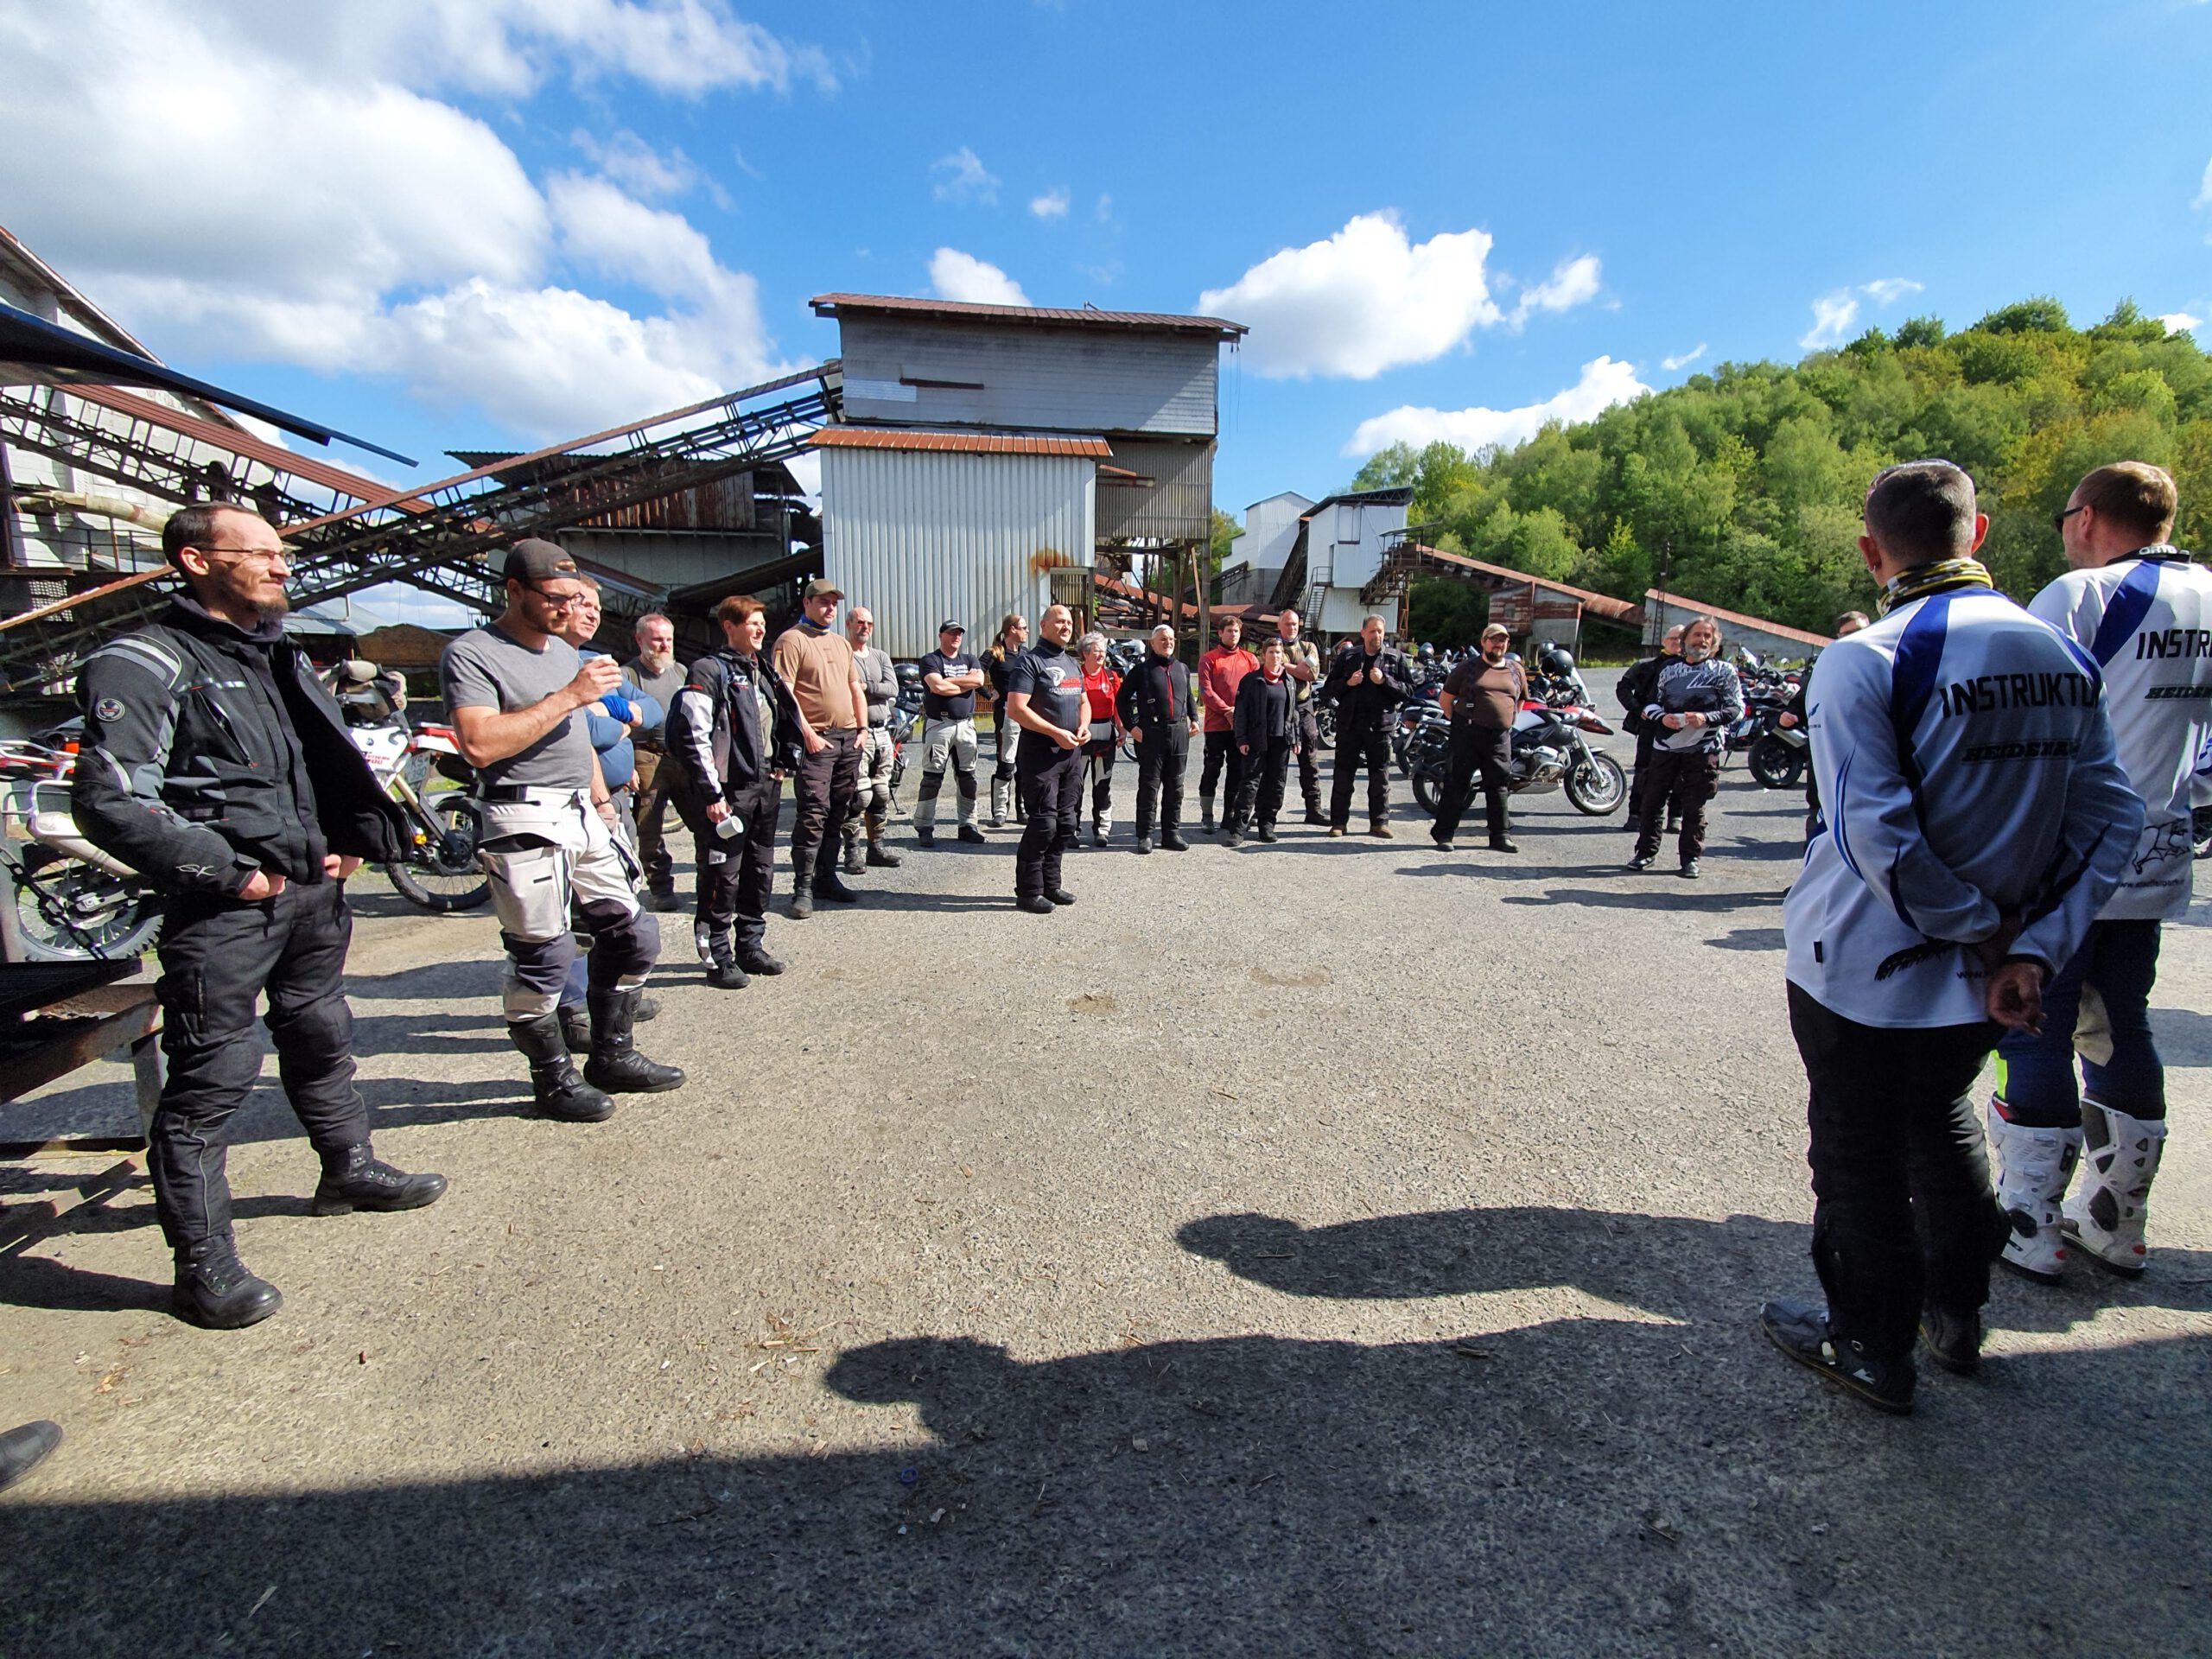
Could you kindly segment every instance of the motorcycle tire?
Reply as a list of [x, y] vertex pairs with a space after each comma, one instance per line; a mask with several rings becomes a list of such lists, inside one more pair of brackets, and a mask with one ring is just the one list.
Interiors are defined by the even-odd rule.
[[1806, 760], [1805, 751], [1793, 747], [1770, 733], [1761, 737], [1750, 749], [1746, 763], [1754, 779], [1767, 789], [1787, 789], [1797, 786], [1802, 779]]
[[1586, 763], [1573, 767], [1565, 777], [1564, 788], [1571, 804], [1583, 814], [1596, 817], [1607, 816], [1619, 808], [1626, 794], [1627, 782], [1622, 766], [1608, 754], [1592, 753]]
[[1336, 709], [1332, 704], [1324, 704], [1316, 710], [1315, 721], [1318, 748], [1325, 750], [1333, 749], [1335, 743], [1337, 720]]
[[[1411, 774], [1412, 792], [1422, 812], [1433, 821], [1440, 812], [1445, 786], [1448, 778], [1448, 768], [1445, 764], [1436, 763], [1414, 767]], [[1474, 790], [1471, 787], [1469, 803], [1463, 803], [1463, 812], [1473, 798]]]
[[28, 959], [47, 961], [116, 960], [140, 956], [152, 947], [162, 920], [160, 898], [131, 877], [121, 877], [49, 847], [33, 843], [23, 848], [19, 867], [9, 870], [18, 935]]
[[489, 885], [475, 856], [481, 836], [480, 814], [475, 799], [460, 791], [443, 791], [427, 798], [423, 804], [439, 830], [436, 839], [429, 838], [407, 859], [385, 864], [384, 868], [395, 889], [406, 901], [433, 914], [454, 913], [479, 907], [488, 900]]

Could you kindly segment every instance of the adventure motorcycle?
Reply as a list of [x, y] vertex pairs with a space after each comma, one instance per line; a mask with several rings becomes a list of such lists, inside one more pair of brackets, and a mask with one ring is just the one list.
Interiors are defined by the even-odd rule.
[[134, 870], [86, 840], [74, 821], [70, 799], [78, 745], [65, 728], [38, 741], [0, 743], [0, 956], [10, 961], [106, 960], [136, 957], [151, 947], [161, 924], [161, 899]]
[[[1590, 746], [1588, 735], [1610, 735], [1612, 728], [1584, 705], [1551, 708], [1535, 697], [1526, 700], [1513, 726], [1510, 794], [1539, 794], [1563, 789], [1573, 806], [1587, 816], [1603, 817], [1617, 810], [1626, 795], [1627, 778], [1617, 760]], [[1411, 769], [1414, 793], [1422, 810], [1433, 817], [1439, 811], [1449, 772], [1449, 719], [1440, 715], [1425, 724]], [[1471, 780], [1471, 793], [1480, 785], [1478, 779]]]
[[435, 914], [474, 909], [488, 900], [489, 883], [476, 858], [482, 831], [480, 805], [474, 795], [474, 774], [461, 754], [450, 725], [414, 721], [407, 715], [404, 681], [357, 658], [340, 663], [329, 671], [328, 681], [355, 746], [365, 759], [378, 785], [402, 810], [412, 839], [408, 855], [383, 866], [395, 889], [409, 902]]

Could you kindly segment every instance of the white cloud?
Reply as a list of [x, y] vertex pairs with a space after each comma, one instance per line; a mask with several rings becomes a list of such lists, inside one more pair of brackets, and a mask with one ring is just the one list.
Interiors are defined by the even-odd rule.
[[1070, 204], [1069, 192], [1064, 186], [1056, 188], [1031, 200], [1029, 207], [1032, 213], [1040, 219], [1064, 219], [1067, 214]]
[[[438, 404], [466, 403], [532, 438], [566, 436], [747, 384], [774, 366], [751, 277], [720, 265], [703, 236], [678, 214], [647, 206], [609, 180], [563, 172], [538, 186], [492, 127], [403, 80], [405, 75], [493, 89], [550, 72], [569, 51], [596, 54], [577, 74], [629, 73], [669, 89], [776, 83], [792, 66], [731, 56], [760, 44], [707, 0], [615, 7], [597, 0], [496, 0], [481, 9], [419, 0], [383, 8], [335, 8], [321, 35], [275, 4], [92, 3], [63, 9], [0, 8], [0, 58], [11, 65], [10, 95], [0, 102], [0, 189], [11, 226], [160, 350], [391, 377]], [[600, 148], [602, 163], [640, 190], [666, 183], [678, 164], [620, 136]], [[660, 297], [663, 308], [644, 315], [569, 285], [585, 274], [606, 276]], [[423, 45], [386, 27], [397, 16], [474, 51], [416, 72]], [[681, 69], [657, 59], [654, 41], [683, 41], [705, 64]]]
[[1560, 264], [1547, 281], [1523, 289], [1508, 321], [1512, 327], [1519, 329], [1535, 312], [1561, 312], [1594, 298], [1600, 287], [1600, 263], [1596, 257], [1585, 255]]
[[597, 166], [605, 175], [636, 196], [656, 199], [682, 195], [700, 181], [701, 174], [679, 147], [664, 156], [636, 134], [625, 128], [603, 143], [585, 130], [580, 128], [571, 134], [571, 143]]
[[1878, 306], [1886, 307], [1909, 295], [1923, 291], [1924, 284], [1914, 280], [1895, 277], [1875, 280], [1861, 285], [1859, 291], [1874, 301]]
[[1662, 369], [1668, 372], [1676, 372], [1701, 359], [1708, 350], [1707, 342], [1700, 342], [1688, 352], [1668, 355], [1662, 359]]
[[2198, 194], [2192, 203], [2192, 207], [2199, 208], [2212, 205], [2212, 161], [2208, 161]]
[[932, 289], [938, 298], [957, 302], [1027, 307], [1031, 303], [1020, 285], [999, 267], [945, 245], [936, 250], [929, 264]]
[[1357, 215], [1329, 239], [1277, 251], [1226, 288], [1207, 290], [1199, 296], [1198, 310], [1248, 323], [1252, 330], [1243, 349], [1248, 367], [1271, 378], [1320, 374], [1366, 379], [1399, 365], [1429, 361], [1462, 343], [1474, 328], [1497, 324], [1503, 315], [1488, 293], [1484, 268], [1492, 239], [1480, 230], [1442, 234], [1413, 245], [1394, 213]]
[[2157, 319], [2164, 327], [2168, 334], [2190, 332], [2202, 326], [2202, 320], [2186, 312], [2177, 312], [2159, 315]]
[[937, 176], [932, 193], [938, 200], [957, 202], [995, 203], [1000, 180], [988, 171], [974, 151], [966, 145], [931, 164], [931, 172]]
[[1577, 383], [1541, 403], [1509, 410], [1473, 407], [1452, 411], [1406, 405], [1363, 422], [1341, 452], [1344, 456], [1363, 457], [1399, 441], [1418, 447], [1440, 439], [1472, 452], [1490, 446], [1510, 447], [1532, 437], [1548, 422], [1573, 423], [1590, 420], [1607, 408], [1647, 394], [1652, 389], [1637, 379], [1631, 365], [1605, 355], [1585, 365]]
[[1113, 215], [1112, 197], [1108, 194], [1102, 193], [1098, 198], [1094, 209], [1094, 219], [1100, 224], [1110, 222]]
[[1801, 346], [1811, 350], [1829, 349], [1841, 343], [1858, 317], [1859, 303], [1848, 290], [1838, 290], [1815, 299], [1812, 303], [1815, 325], [1798, 340]]

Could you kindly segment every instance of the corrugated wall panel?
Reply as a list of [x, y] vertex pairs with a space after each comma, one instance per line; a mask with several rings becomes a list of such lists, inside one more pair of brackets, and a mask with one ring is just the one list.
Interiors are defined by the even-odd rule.
[[[847, 318], [839, 326], [846, 414], [850, 420], [916, 425], [985, 425], [1026, 430], [1123, 431], [1211, 437], [1216, 433], [1218, 346], [1215, 340], [1008, 326], [979, 326], [883, 318]], [[904, 385], [911, 379], [976, 385]]]
[[1016, 608], [1033, 620], [1049, 587], [1036, 562], [1047, 550], [1076, 565], [1090, 566], [1095, 537], [1094, 466], [1089, 460], [1063, 457], [833, 448], [822, 449], [825, 570], [853, 603], [865, 604], [876, 617], [876, 641], [896, 658], [912, 658], [936, 647], [938, 623], [950, 616], [965, 623], [974, 649], [988, 643], [1003, 613]]
[[1100, 479], [1098, 495], [1098, 534], [1103, 537], [1171, 540], [1204, 540], [1211, 534], [1212, 443], [1116, 440], [1110, 465], [1141, 474], [1154, 481], [1149, 487], [1132, 486], [1109, 477]]

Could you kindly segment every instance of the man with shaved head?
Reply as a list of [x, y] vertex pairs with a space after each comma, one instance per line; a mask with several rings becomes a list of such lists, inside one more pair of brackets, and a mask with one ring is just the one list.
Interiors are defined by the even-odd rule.
[[1015, 855], [1016, 906], [1032, 913], [1045, 914], [1076, 901], [1062, 883], [1064, 854], [1076, 841], [1080, 826], [1084, 744], [1089, 725], [1079, 661], [1067, 648], [1074, 630], [1073, 614], [1065, 604], [1049, 606], [1039, 619], [1039, 643], [1015, 658], [1007, 679], [1006, 714], [1023, 733], [1017, 752], [1016, 782], [1026, 813], [1023, 835]]
[[1189, 667], [1176, 658], [1177, 638], [1173, 625], [1163, 621], [1151, 631], [1144, 659], [1123, 679], [1116, 709], [1135, 746], [1139, 769], [1135, 810], [1135, 851], [1141, 855], [1153, 850], [1156, 810], [1159, 846], [1166, 850], [1185, 850], [1188, 844], [1179, 831], [1190, 739], [1200, 730], [1200, 715]]

